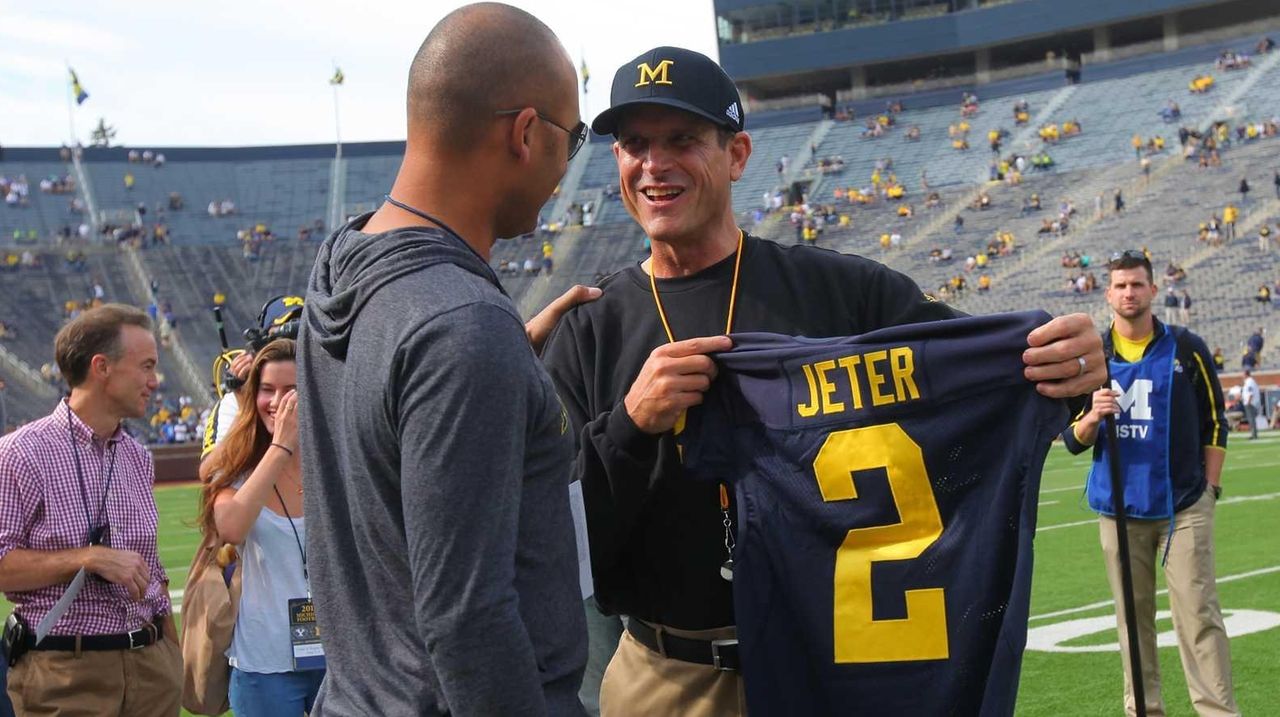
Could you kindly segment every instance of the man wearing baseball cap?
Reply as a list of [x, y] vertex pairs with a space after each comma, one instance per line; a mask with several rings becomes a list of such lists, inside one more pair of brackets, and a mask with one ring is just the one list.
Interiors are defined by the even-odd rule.
[[[602, 299], [567, 312], [550, 338], [544, 358], [569, 415], [578, 443], [577, 475], [583, 482], [597, 600], [604, 612], [630, 617], [603, 679], [600, 695], [601, 714], [727, 715], [745, 712], [737, 655], [729, 550], [737, 509], [715, 484], [687, 479], [675, 441], [686, 409], [699, 403], [717, 370], [709, 354], [730, 349], [730, 331], [763, 331], [814, 337], [852, 336], [883, 327], [957, 316], [948, 306], [928, 301], [911, 279], [870, 260], [809, 247], [786, 247], [745, 234], [736, 224], [730, 186], [743, 175], [752, 151], [745, 112], [733, 82], [714, 61], [693, 51], [660, 46], [621, 66], [613, 79], [610, 107], [591, 124], [596, 133], [613, 135], [622, 201], [652, 241], [651, 257], [604, 280]], [[1079, 314], [1053, 320], [1029, 335], [1025, 374], [1047, 396], [1082, 395], [1102, 384], [1105, 377], [1100, 337], [1088, 316]]]

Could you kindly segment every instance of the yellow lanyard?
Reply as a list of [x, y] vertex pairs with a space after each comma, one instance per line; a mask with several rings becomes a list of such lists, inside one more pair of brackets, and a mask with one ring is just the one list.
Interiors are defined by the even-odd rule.
[[[722, 481], [719, 485], [719, 503], [722, 514], [725, 531], [724, 545], [728, 557], [720, 566], [720, 577], [732, 583], [734, 564], [732, 557], [735, 541], [732, 531], [732, 522], [729, 511], [730, 503], [726, 485]], [[725, 334], [731, 333], [732, 329], [745, 235], [741, 229], [736, 253], [729, 305], [726, 319]], [[674, 343], [676, 340], [670, 326], [658, 292], [651, 258], [649, 274], [651, 289], [655, 304], [669, 342]], [[683, 430], [684, 416], [683, 412], [677, 421], [675, 429], [677, 434]]]
[[[740, 272], [740, 268], [743, 251], [745, 232], [740, 229], [740, 235], [735, 257], [735, 264], [725, 330], [726, 335], [730, 333], [732, 329]], [[669, 342], [674, 343], [676, 340], [670, 326], [657, 289], [652, 257], [650, 263], [649, 274], [651, 289], [655, 304]]]

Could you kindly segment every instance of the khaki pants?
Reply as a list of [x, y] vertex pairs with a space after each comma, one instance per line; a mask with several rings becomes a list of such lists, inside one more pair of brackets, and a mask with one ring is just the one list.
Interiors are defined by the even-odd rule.
[[[600, 695], [601, 717], [659, 716], [705, 717], [740, 716], [746, 714], [745, 698], [740, 673], [720, 671], [711, 666], [686, 662], [665, 657], [640, 643], [628, 632], [624, 630], [617, 649], [604, 674]], [[700, 631], [685, 631], [663, 627], [665, 631], [678, 636], [705, 640], [732, 639], [736, 632], [734, 628]]]
[[[1216, 588], [1212, 531], [1215, 499], [1209, 487], [1196, 503], [1175, 515], [1174, 530], [1165, 567], [1173, 624], [1178, 637], [1180, 656], [1193, 707], [1199, 715], [1240, 715], [1233, 694], [1228, 637], [1224, 628]], [[1155, 569], [1164, 552], [1170, 525], [1166, 520], [1129, 520], [1127, 524], [1135, 599], [1135, 609], [1147, 712], [1152, 717], [1164, 715], [1157, 658], [1155, 622]], [[1123, 606], [1115, 520], [1104, 515], [1100, 519], [1100, 534], [1109, 583], [1117, 606], [1117, 621], [1125, 681], [1125, 707], [1128, 715], [1136, 714], [1130, 670], [1127, 633], [1120, 616]]]
[[28, 651], [9, 672], [7, 688], [17, 715], [36, 717], [175, 717], [179, 713], [182, 688], [182, 657], [176, 641], [167, 635], [156, 644], [137, 650], [100, 651], [75, 653], [70, 651]]

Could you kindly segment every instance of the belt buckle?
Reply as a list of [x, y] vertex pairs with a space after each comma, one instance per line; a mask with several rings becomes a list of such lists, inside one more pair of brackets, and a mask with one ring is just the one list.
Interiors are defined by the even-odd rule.
[[724, 647], [735, 647], [739, 644], [737, 639], [724, 639], [720, 640], [715, 640], [711, 641], [711, 648], [714, 668], [719, 671], [726, 672], [737, 672], [736, 668], [732, 667], [722, 666], [722, 662], [720, 653], [720, 649]]
[[155, 627], [151, 624], [148, 624], [136, 630], [127, 633], [129, 641], [129, 650], [136, 650], [146, 647], [155, 642], [154, 638], [151, 642], [138, 642], [140, 639], [148, 634], [154, 634]]

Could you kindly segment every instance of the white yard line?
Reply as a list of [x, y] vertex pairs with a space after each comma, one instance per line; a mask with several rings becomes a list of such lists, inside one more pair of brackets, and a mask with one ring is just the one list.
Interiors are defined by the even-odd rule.
[[[1046, 619], [1095, 610], [1101, 608], [1114, 606], [1114, 600], [1105, 600], [1078, 607], [1030, 616], [1029, 620], [1037, 620]], [[1274, 566], [1228, 576], [1218, 577], [1215, 583], [1220, 584], [1280, 572], [1280, 565]], [[1168, 589], [1160, 589], [1156, 595], [1164, 595], [1168, 593]]]
[[1074, 491], [1081, 491], [1084, 489], [1084, 485], [1078, 485], [1078, 486], [1041, 490], [1041, 495], [1052, 493], [1056, 493]]
[[1038, 507], [1042, 507], [1050, 505], [1056, 505], [1061, 501], [1054, 500], [1049, 501], [1043, 501], [1038, 503]]

